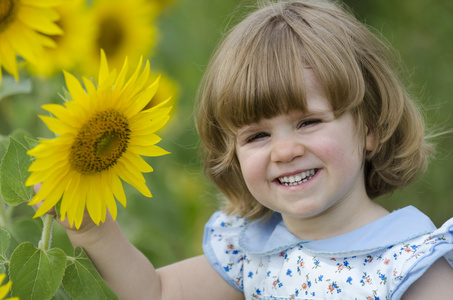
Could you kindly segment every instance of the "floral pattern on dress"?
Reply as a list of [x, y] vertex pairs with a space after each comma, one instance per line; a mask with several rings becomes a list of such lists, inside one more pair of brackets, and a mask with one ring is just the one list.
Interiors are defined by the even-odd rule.
[[246, 220], [220, 213], [210, 226], [210, 234], [209, 245], [214, 251], [217, 257], [208, 259], [213, 260], [222, 265], [224, 272], [223, 276], [229, 278], [229, 282], [234, 282], [236, 288], [244, 292], [245, 299], [281, 300], [296, 299], [390, 299], [401, 283], [409, 277], [411, 269], [420, 261], [429, 256], [436, 246], [445, 243], [449, 245], [450, 249], [446, 258], [453, 257], [453, 219], [450, 220], [449, 231], [441, 228], [430, 235], [422, 236], [391, 246], [368, 253], [328, 254], [314, 253], [302, 243], [279, 252], [266, 254], [246, 254], [238, 246], [239, 234], [247, 224]]

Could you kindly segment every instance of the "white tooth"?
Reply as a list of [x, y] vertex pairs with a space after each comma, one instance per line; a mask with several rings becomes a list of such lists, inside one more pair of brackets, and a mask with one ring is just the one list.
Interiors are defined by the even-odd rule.
[[283, 182], [288, 182], [288, 178], [286, 176], [284, 177], [283, 178]]
[[301, 178], [306, 178], [308, 174], [306, 172], [302, 172], [301, 176], [303, 177]]
[[314, 175], [315, 174], [315, 170], [313, 168], [310, 172], [311, 175]]
[[295, 182], [295, 180], [293, 176], [290, 176], [289, 179], [290, 184], [291, 183]]
[[295, 181], [297, 181], [297, 182], [302, 180], [302, 177], [300, 175], [296, 175], [295, 177]]

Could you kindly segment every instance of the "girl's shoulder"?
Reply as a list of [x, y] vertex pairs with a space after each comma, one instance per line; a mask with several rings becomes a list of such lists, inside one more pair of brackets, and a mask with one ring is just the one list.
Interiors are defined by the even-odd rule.
[[242, 262], [244, 258], [244, 254], [239, 245], [239, 237], [241, 232], [249, 222], [244, 218], [228, 215], [222, 211], [218, 211], [212, 215], [211, 219], [206, 223], [203, 241], [203, 250], [207, 258], [219, 274], [228, 282], [237, 289], [242, 291], [243, 287], [242, 274]]

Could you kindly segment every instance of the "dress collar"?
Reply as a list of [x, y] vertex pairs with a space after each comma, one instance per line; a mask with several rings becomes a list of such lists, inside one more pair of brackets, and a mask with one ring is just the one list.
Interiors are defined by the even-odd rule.
[[326, 239], [314, 241], [304, 241], [293, 235], [286, 227], [282, 219], [281, 214], [275, 213], [269, 218], [263, 219], [247, 224], [240, 235], [239, 245], [247, 254], [268, 255], [281, 252], [298, 245], [302, 245], [308, 251], [322, 255], [336, 254], [367, 253], [390, 247], [396, 244], [433, 232], [436, 228], [429, 218], [413, 206], [409, 206], [404, 208], [397, 210], [381, 218], [351, 232], [334, 237]]

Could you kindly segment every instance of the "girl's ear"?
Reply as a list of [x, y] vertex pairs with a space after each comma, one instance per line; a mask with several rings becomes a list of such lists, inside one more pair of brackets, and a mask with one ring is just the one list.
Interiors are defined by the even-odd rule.
[[366, 147], [366, 151], [372, 151], [375, 149], [376, 145], [376, 140], [373, 130], [372, 132], [368, 126], [366, 126], [367, 133], [365, 143], [366, 141], [365, 149]]

